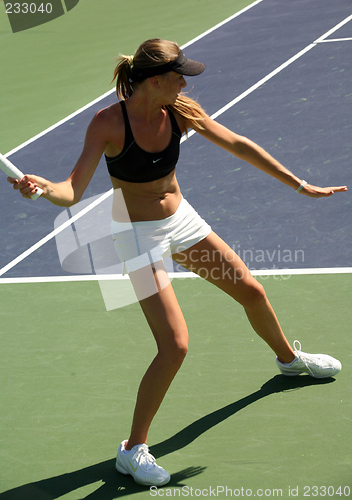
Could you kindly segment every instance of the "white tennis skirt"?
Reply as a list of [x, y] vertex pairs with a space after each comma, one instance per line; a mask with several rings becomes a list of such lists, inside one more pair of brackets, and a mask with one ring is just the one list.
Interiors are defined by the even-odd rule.
[[151, 221], [123, 222], [112, 221], [111, 228], [115, 250], [120, 260], [124, 265], [123, 270], [123, 274], [132, 272], [164, 259], [166, 257], [171, 257], [173, 253], [178, 253], [188, 249], [208, 236], [211, 231], [211, 227], [193, 208], [183, 197], [180, 204], [174, 214], [164, 219]]

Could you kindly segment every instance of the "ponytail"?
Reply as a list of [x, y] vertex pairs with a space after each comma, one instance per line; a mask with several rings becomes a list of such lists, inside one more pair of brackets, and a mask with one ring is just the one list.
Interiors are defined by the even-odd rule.
[[124, 100], [132, 96], [133, 90], [131, 78], [132, 73], [133, 61], [133, 56], [129, 56], [121, 55], [117, 60], [117, 65], [114, 71], [114, 75], [113, 79], [111, 83], [116, 80], [116, 89], [117, 97]]

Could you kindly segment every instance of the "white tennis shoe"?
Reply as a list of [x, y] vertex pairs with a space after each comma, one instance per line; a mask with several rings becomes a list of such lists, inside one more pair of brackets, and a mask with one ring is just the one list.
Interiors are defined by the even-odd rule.
[[[331, 377], [339, 373], [342, 367], [340, 361], [328, 355], [322, 354], [312, 354], [301, 352], [301, 343], [295, 339], [294, 346], [295, 359], [289, 364], [282, 363], [276, 357], [276, 362], [282, 374], [288, 376], [295, 376], [303, 373], [307, 373], [311, 376], [317, 378], [324, 378]], [[296, 342], [299, 347], [296, 347]]]
[[167, 484], [170, 480], [170, 474], [161, 467], [157, 465], [154, 457], [149, 452], [149, 447], [145, 444], [139, 444], [135, 446], [129, 451], [125, 450], [125, 447], [128, 441], [124, 440], [120, 445], [118, 449], [116, 461], [116, 469], [121, 473], [126, 475], [130, 474], [138, 484], [146, 486], [161, 486]]

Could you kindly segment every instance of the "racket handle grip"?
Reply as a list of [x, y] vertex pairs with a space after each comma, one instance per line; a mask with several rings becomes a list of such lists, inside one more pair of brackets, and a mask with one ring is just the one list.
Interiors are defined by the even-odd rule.
[[35, 200], [41, 196], [43, 192], [43, 190], [38, 187], [37, 188], [37, 192], [32, 195], [31, 198], [33, 200]]
[[[8, 177], [17, 178], [15, 179], [20, 180], [22, 179], [24, 174], [3, 155], [0, 152], [0, 167]], [[40, 197], [43, 192], [38, 186], [37, 188], [37, 192], [32, 195], [30, 199], [35, 200], [39, 197]]]

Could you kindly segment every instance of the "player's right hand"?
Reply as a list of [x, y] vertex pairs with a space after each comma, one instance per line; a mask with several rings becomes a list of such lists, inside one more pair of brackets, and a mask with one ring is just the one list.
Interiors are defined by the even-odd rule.
[[17, 179], [9, 177], [7, 179], [8, 182], [12, 184], [15, 190], [19, 190], [22, 196], [29, 199], [33, 195], [37, 192], [37, 187], [41, 188], [44, 193], [44, 187], [45, 181], [43, 178], [33, 175], [25, 175], [19, 182]]

